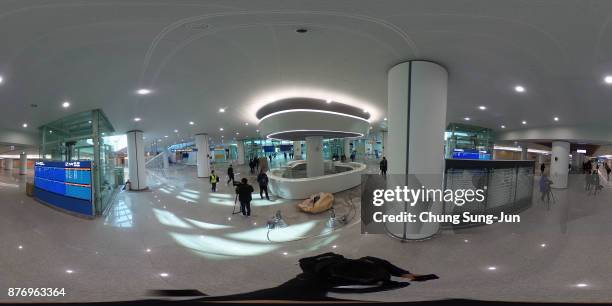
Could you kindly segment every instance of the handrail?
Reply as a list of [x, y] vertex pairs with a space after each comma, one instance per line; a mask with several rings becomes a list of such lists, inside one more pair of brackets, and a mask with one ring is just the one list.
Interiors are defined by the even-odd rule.
[[166, 153], [162, 152], [157, 155], [151, 158], [147, 161], [145, 163], [145, 168], [150, 169], [161, 169], [167, 167], [167, 162]]

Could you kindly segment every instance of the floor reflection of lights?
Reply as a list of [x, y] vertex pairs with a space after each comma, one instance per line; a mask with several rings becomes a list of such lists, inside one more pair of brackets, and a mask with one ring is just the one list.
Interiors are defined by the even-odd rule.
[[132, 210], [125, 200], [120, 200], [112, 206], [109, 214], [105, 217], [104, 224], [109, 225], [116, 227], [127, 228], [133, 226], [133, 214]]

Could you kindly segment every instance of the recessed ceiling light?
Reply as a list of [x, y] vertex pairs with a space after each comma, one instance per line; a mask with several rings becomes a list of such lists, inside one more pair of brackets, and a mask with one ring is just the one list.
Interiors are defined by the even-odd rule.
[[20, 245], [19, 244], [18, 249], [22, 250], [20, 249], [23, 249], [23, 247], [24, 246]]
[[2, 76], [0, 76], [0, 84], [2, 84], [4, 80]]
[[220, 131], [224, 131], [224, 128], [220, 127], [222, 128], [219, 128]]
[[383, 120], [386, 121], [388, 120], [386, 116]]
[[141, 118], [140, 117], [136, 117], [133, 119], [136, 123], [137, 122], [141, 121]]
[[472, 119], [469, 117], [465, 117], [464, 119], [465, 121], [469, 121]]
[[559, 117], [554, 117], [554, 121], [559, 121]]
[[478, 108], [481, 110], [485, 110], [488, 108], [485, 106], [479, 106]]
[[70, 102], [66, 101], [65, 101], [62, 103], [62, 107], [65, 108], [71, 107], [69, 106], [71, 105]]
[[328, 102], [328, 104], [332, 102], [332, 100], [331, 99], [327, 99], [326, 102], [327, 104]]
[[88, 124], [92, 124], [92, 121], [90, 120], [89, 119]]
[[261, 131], [259, 129], [255, 131], [258, 133]]
[[507, 127], [505, 125], [501, 125], [501, 128], [504, 129]]
[[236, 135], [239, 135], [239, 132], [236, 132]]
[[498, 269], [494, 266], [489, 266], [487, 269], [492, 271]]
[[521, 93], [525, 91], [525, 88], [523, 86], [517, 85], [519, 86], [515, 86], [515, 88], [514, 88], [516, 92], [521, 92]]
[[166, 135], [163, 137], [167, 138], [170, 137]]
[[27, 128], [28, 126], [28, 124], [27, 123], [23, 123], [22, 126], [23, 128]]
[[250, 124], [247, 122], [245, 122], [245, 126], [248, 126]]
[[224, 138], [224, 135], [221, 135], [221, 138]]
[[75, 271], [69, 269], [67, 270], [66, 271], [67, 274], [71, 274]]
[[222, 113], [226, 112], [225, 111], [225, 108], [219, 108], [219, 112]]
[[527, 121], [522, 121], [522, 124], [525, 125], [527, 124]]
[[178, 130], [176, 129], [175, 128], [174, 133], [178, 133]]
[[137, 94], [142, 95], [147, 95], [151, 93], [152, 91], [150, 89], [142, 88], [137, 90]]
[[162, 277], [167, 277], [170, 275], [167, 273], [160, 273], [159, 275]]
[[608, 84], [612, 84], [612, 76], [605, 76], [604, 78], [604, 82]]
[[364, 109], [363, 112], [364, 113], [368, 113], [368, 110]]
[[579, 283], [574, 286], [578, 287], [583, 288], [588, 286], [588, 284], [584, 283]]
[[191, 122], [190, 120], [189, 125], [194, 125], [195, 124], [192, 120]]

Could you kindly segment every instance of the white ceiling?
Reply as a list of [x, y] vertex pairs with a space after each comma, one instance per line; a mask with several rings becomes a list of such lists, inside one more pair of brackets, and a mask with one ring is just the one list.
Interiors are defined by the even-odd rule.
[[[16, 129], [27, 121], [30, 129], [74, 112], [102, 108], [118, 132], [142, 128], [148, 141], [168, 135], [166, 143], [200, 132], [209, 132], [213, 137], [254, 136], [256, 128], [255, 109], [267, 101], [292, 95], [307, 95], [317, 98], [330, 98], [369, 109], [373, 116], [373, 126], [378, 127], [385, 116], [388, 68], [408, 58], [438, 61], [449, 70], [448, 121], [461, 121], [467, 116], [472, 118], [471, 123], [497, 129], [503, 123], [510, 129], [521, 129], [521, 120], [527, 120], [529, 128], [606, 121], [612, 114], [612, 86], [603, 84], [602, 77], [612, 71], [612, 1], [562, 0], [539, 1], [535, 0], [425, 1], [324, 0], [316, 1], [276, 0], [209, 1], [199, 0], [87, 0], [65, 1], [5, 0], [0, 3], [0, 72], [5, 80], [0, 89], [1, 129]], [[133, 92], [140, 87], [153, 88], [154, 94], [142, 97]], [[518, 84], [526, 86], [527, 92], [518, 95], [512, 88]], [[296, 34], [297, 27], [309, 28], [308, 34]], [[66, 110], [59, 105], [68, 99], [73, 105]], [[224, 114], [217, 113], [218, 107], [227, 107]], [[477, 110], [478, 105], [488, 106], [486, 111]], [[142, 118], [141, 123], [132, 122], [134, 117]], [[559, 124], [553, 121], [554, 116], [560, 117]], [[172, 136], [177, 128], [181, 136]]]

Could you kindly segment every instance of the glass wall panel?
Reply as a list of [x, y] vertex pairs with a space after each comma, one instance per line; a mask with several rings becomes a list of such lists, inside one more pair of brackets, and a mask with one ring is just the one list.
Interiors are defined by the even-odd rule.
[[58, 161], [66, 161], [89, 160], [93, 161], [93, 179], [94, 199], [96, 214], [100, 216], [110, 204], [120, 182], [117, 179], [119, 171], [115, 166], [115, 151], [119, 150], [117, 141], [113, 137], [114, 129], [104, 114], [101, 110], [93, 110], [70, 115], [40, 127], [41, 139], [40, 152], [43, 159]]

